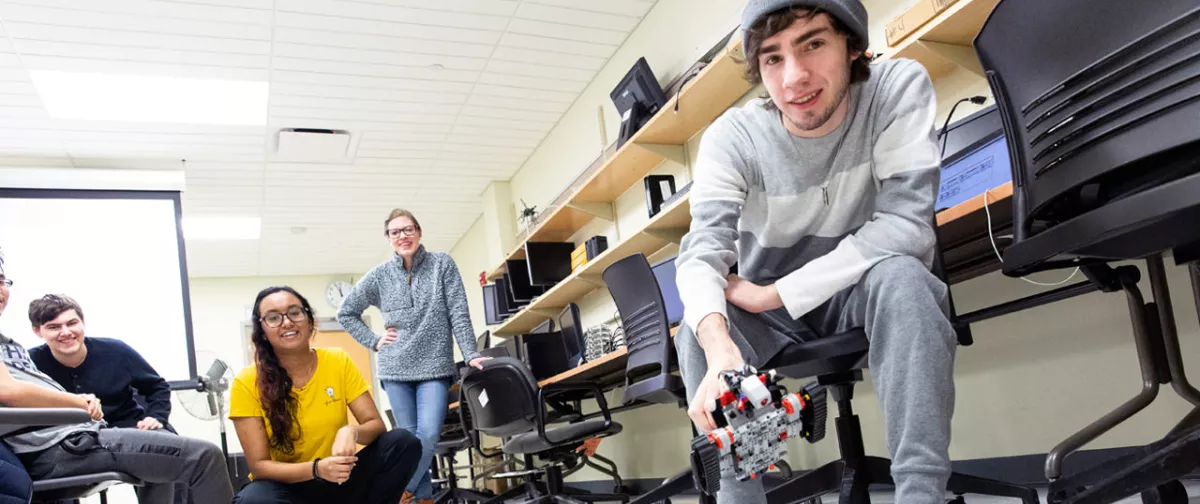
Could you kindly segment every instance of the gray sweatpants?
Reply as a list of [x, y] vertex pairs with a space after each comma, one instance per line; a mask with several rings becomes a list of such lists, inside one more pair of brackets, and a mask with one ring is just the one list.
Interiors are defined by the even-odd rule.
[[[787, 345], [862, 327], [870, 339], [869, 364], [877, 395], [882, 403], [896, 489], [896, 501], [905, 504], [943, 504], [950, 467], [948, 449], [954, 401], [953, 364], [957, 340], [945, 313], [948, 287], [914, 257], [896, 257], [883, 260], [867, 272], [857, 285], [836, 295], [827, 304], [794, 321], [784, 309], [755, 315], [730, 305], [728, 311], [732, 337], [748, 364], [759, 367]], [[690, 402], [707, 370], [706, 358], [692, 331], [684, 326], [675, 339], [682, 374]], [[766, 502], [761, 480], [740, 482], [728, 477], [721, 482], [718, 504], [758, 504]]]
[[192, 502], [207, 504], [224, 504], [232, 502], [233, 490], [221, 450], [214, 444], [165, 432], [119, 428], [102, 429], [95, 435], [89, 432], [78, 433], [43, 451], [18, 455], [34, 480], [90, 474], [111, 471], [122, 472], [147, 482], [138, 493], [140, 504], [171, 504], [174, 497], [173, 482], [179, 482], [187, 485]]

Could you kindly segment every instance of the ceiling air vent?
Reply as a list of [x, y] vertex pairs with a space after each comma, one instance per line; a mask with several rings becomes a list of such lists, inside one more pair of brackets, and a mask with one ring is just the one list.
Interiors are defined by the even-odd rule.
[[303, 128], [284, 128], [279, 131], [277, 139], [276, 151], [272, 161], [285, 162], [310, 163], [352, 163], [359, 139], [348, 131], [342, 130]]

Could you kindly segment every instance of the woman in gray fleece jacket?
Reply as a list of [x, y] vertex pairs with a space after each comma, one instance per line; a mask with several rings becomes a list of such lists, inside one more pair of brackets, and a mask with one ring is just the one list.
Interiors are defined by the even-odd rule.
[[[394, 414], [397, 427], [414, 433], [423, 445], [422, 457], [401, 503], [407, 504], [415, 498], [418, 504], [433, 504], [431, 476], [428, 470], [447, 409], [447, 396], [456, 370], [451, 340], [456, 340], [465, 361], [479, 369], [483, 360], [477, 350], [463, 282], [456, 264], [448, 253], [428, 252], [420, 244], [422, 233], [417, 219], [408, 210], [394, 209], [385, 222], [385, 233], [395, 251], [392, 259], [373, 268], [359, 281], [345, 299], [338, 313], [338, 321], [358, 342], [377, 352], [380, 378]], [[375, 306], [382, 312], [387, 331], [385, 335], [377, 335], [362, 321], [362, 313], [369, 306]]]

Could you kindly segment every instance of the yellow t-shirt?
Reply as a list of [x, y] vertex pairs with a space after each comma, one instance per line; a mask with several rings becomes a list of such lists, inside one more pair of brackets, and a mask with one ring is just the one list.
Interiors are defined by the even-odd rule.
[[[312, 379], [302, 388], [293, 388], [293, 393], [298, 397], [297, 420], [301, 435], [294, 445], [294, 454], [287, 455], [271, 447], [270, 454], [273, 461], [293, 463], [306, 462], [330, 456], [337, 431], [348, 423], [348, 404], [370, 390], [358, 369], [345, 351], [337, 348], [316, 348], [317, 365]], [[237, 375], [231, 388], [230, 418], [245, 417], [258, 417], [263, 419], [269, 440], [272, 431], [262, 406], [256, 382], [257, 374], [255, 365], [244, 369]]]

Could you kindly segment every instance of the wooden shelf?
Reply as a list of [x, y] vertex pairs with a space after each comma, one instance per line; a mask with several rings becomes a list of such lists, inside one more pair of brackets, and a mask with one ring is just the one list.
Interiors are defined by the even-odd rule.
[[690, 221], [690, 204], [686, 195], [678, 202], [660, 212], [641, 229], [593, 259], [501, 324], [492, 328], [492, 335], [507, 336], [526, 333], [547, 319], [557, 315], [564, 307], [599, 288], [603, 288], [602, 271], [617, 261], [639, 252], [648, 256], [671, 243], [677, 243], [687, 231], [687, 225]]
[[[597, 217], [596, 205], [610, 205], [667, 158], [686, 164], [686, 143], [750, 90], [752, 85], [743, 78], [741, 40], [736, 38], [675, 96], [640, 130], [577, 189], [567, 204], [551, 210], [528, 236], [526, 241], [564, 241]], [[506, 269], [502, 262], [488, 273], [488, 279], [498, 278]], [[523, 242], [504, 259], [515, 260], [523, 257]]]
[[926, 67], [933, 81], [960, 67], [982, 76], [983, 72], [973, 48], [973, 41], [999, 0], [959, 0], [893, 48], [889, 48], [890, 54], [884, 54], [889, 58], [908, 58], [916, 60]]

